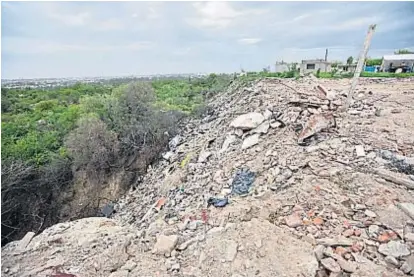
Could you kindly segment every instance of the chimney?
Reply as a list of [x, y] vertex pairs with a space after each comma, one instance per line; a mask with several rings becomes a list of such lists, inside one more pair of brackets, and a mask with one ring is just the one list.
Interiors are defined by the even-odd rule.
[[325, 58], [325, 63], [327, 61], [328, 53], [328, 49], [326, 49]]

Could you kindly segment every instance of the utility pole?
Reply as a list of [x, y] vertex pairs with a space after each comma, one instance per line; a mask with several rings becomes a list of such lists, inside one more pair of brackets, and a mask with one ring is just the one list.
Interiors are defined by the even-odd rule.
[[372, 37], [376, 27], [376, 24], [374, 24], [369, 26], [367, 35], [364, 44], [362, 51], [360, 53], [356, 68], [348, 94], [346, 103], [344, 111], [347, 111], [349, 107], [353, 94], [353, 92], [359, 80], [360, 75], [368, 52]]

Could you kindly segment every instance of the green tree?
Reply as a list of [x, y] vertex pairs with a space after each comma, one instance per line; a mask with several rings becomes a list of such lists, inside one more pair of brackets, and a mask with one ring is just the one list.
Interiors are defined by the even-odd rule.
[[396, 51], [393, 53], [397, 55], [402, 54], [414, 54], [414, 51], [411, 51], [407, 49], [400, 49]]
[[10, 99], [9, 99], [7, 94], [7, 90], [6, 90], [2, 88], [1, 91], [1, 111], [2, 113], [10, 111], [11, 107], [11, 103]]
[[347, 65], [351, 65], [353, 62], [353, 57], [351, 56], [349, 57], [348, 57], [347, 61]]
[[381, 65], [382, 63], [382, 58], [368, 59], [370, 58], [366, 59], [366, 65], [369, 66]]

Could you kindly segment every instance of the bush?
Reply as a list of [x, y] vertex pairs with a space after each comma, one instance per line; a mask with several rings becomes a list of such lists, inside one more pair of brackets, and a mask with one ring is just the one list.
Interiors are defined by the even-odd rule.
[[16, 238], [21, 238], [29, 231], [39, 232], [57, 222], [61, 220], [59, 216], [59, 211], [61, 207], [61, 194], [68, 188], [72, 178], [72, 174], [69, 160], [56, 157], [47, 165], [39, 168], [21, 160], [9, 161], [3, 161], [1, 175], [2, 182], [1, 195], [2, 223], [1, 233], [2, 239], [2, 245]]
[[97, 118], [91, 117], [84, 117], [80, 119], [77, 128], [72, 131], [67, 137], [65, 141], [65, 146], [68, 150], [68, 154], [72, 157], [75, 168], [84, 168], [91, 173], [100, 172], [104, 170], [109, 169], [116, 158], [119, 150], [117, 138], [115, 133], [108, 130], [106, 124]]
[[113, 100], [108, 106], [106, 123], [110, 129], [118, 134], [120, 156], [119, 163], [132, 170], [136, 170], [141, 173], [145, 172], [147, 166], [158, 158], [161, 152], [165, 150], [169, 139], [177, 133], [177, 124], [184, 116], [183, 112], [175, 111], [161, 111], [156, 108], [155, 102], [156, 98], [152, 86], [148, 83], [136, 83], [122, 87], [115, 91]]
[[35, 109], [36, 111], [40, 112], [44, 111], [51, 110], [57, 106], [59, 104], [57, 100], [45, 100], [47, 101], [42, 101], [36, 104]]

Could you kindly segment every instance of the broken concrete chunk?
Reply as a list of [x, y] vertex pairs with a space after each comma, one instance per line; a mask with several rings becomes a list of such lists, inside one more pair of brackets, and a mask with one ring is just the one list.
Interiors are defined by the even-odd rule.
[[368, 232], [371, 237], [374, 237], [378, 235], [380, 230], [379, 226], [375, 225], [370, 225], [368, 229]]
[[259, 134], [255, 134], [248, 137], [243, 141], [242, 147], [243, 151], [245, 149], [247, 149], [259, 143]]
[[269, 128], [270, 128], [270, 126], [269, 122], [265, 121], [252, 131], [255, 133], [261, 134], [259, 133], [265, 134], [267, 133]]
[[314, 250], [315, 256], [318, 261], [320, 261], [322, 258], [323, 260], [324, 254], [323, 255], [325, 248], [323, 245], [317, 245]]
[[168, 161], [170, 161], [174, 154], [174, 153], [170, 151], [166, 153], [163, 155], [163, 158]]
[[354, 262], [345, 260], [341, 258], [337, 260], [337, 262], [342, 269], [343, 270], [346, 272], [352, 273], [356, 271], [357, 270], [357, 266]]
[[410, 251], [407, 245], [398, 241], [391, 241], [385, 244], [381, 244], [378, 249], [379, 252], [384, 255], [388, 255], [397, 258], [410, 255]]
[[397, 267], [398, 265], [399, 267], [399, 263], [398, 260], [394, 257], [390, 256], [386, 256], [384, 260], [386, 260], [384, 261], [392, 265]]
[[344, 238], [338, 237], [340, 238], [328, 238], [318, 239], [317, 238], [316, 243], [319, 244], [326, 246], [351, 246], [353, 243], [354, 242], [350, 239]]
[[271, 122], [270, 125], [270, 127], [276, 129], [274, 128], [278, 128], [282, 126], [282, 123], [278, 121], [274, 121], [276, 122]]
[[375, 170], [376, 175], [377, 174], [381, 177], [388, 181], [392, 182], [396, 184], [405, 186], [409, 189], [414, 189], [414, 181], [396, 176], [395, 174], [388, 171], [386, 170], [379, 169]]
[[267, 110], [265, 110], [264, 115], [263, 113], [265, 120], [268, 120], [272, 117], [273, 113], [271, 111]]
[[365, 151], [363, 145], [358, 145], [354, 147], [356, 148], [355, 149], [357, 157], [364, 157], [365, 155]]
[[286, 225], [292, 228], [295, 228], [302, 225], [302, 220], [297, 214], [293, 214], [288, 216], [285, 218]]
[[176, 245], [178, 241], [178, 236], [174, 235], [169, 236], [161, 235], [157, 238], [157, 241], [153, 249], [153, 253], [158, 254], [165, 254], [169, 255]]
[[239, 129], [235, 129], [234, 131], [234, 135], [236, 135], [238, 137], [242, 137], [244, 133], [243, 130]]
[[231, 122], [230, 127], [233, 127], [237, 129], [245, 130], [249, 130], [253, 129], [257, 127], [265, 120], [264, 116], [260, 113], [254, 112], [253, 112], [241, 115], [235, 119]]
[[414, 233], [408, 233], [404, 235], [404, 237], [405, 241], [410, 242], [414, 242]]
[[356, 204], [354, 208], [356, 210], [362, 210], [366, 209], [366, 208], [365, 204]]
[[400, 268], [400, 270], [404, 272], [405, 274], [409, 274], [411, 272], [411, 268], [409, 267], [408, 263], [404, 262]]
[[397, 206], [405, 213], [410, 217], [413, 219], [414, 219], [414, 204], [412, 203], [398, 203]]
[[377, 217], [376, 216], [376, 215], [373, 211], [369, 210], [365, 210], [365, 212], [364, 212], [366, 216], [373, 218]]
[[190, 239], [187, 241], [178, 246], [178, 249], [181, 250], [185, 250], [188, 246], [197, 241], [197, 238], [192, 238], [194, 239]]
[[[129, 271], [127, 270], [118, 270], [120, 271], [116, 271], [110, 274], [109, 277], [128, 277], [129, 273]], [[62, 276], [64, 276], [68, 275], [66, 274], [64, 275]], [[73, 276], [72, 274], [68, 276]], [[60, 276], [59, 274], [58, 276]]]
[[208, 159], [212, 154], [211, 152], [203, 151], [202, 151], [199, 156], [198, 159], [198, 163], [203, 163], [207, 161]]
[[223, 153], [227, 151], [230, 145], [234, 143], [236, 140], [236, 136], [234, 135], [229, 135], [229, 137], [228, 135], [223, 143], [222, 147], [220, 151], [220, 153]]
[[412, 256], [411, 254], [403, 264], [401, 268], [402, 271], [407, 274], [410, 273], [411, 273], [411, 276], [414, 272], [414, 253]]
[[232, 240], [227, 240], [225, 241], [224, 242], [226, 251], [225, 254], [225, 260], [231, 262], [234, 260], [237, 254], [237, 250], [238, 246], [237, 242], [236, 242]]
[[303, 129], [299, 135], [298, 140], [298, 144], [302, 144], [306, 138], [308, 138], [323, 130], [327, 129], [336, 125], [335, 120], [333, 115], [329, 114], [317, 114], [315, 115], [310, 116]]
[[332, 258], [325, 258], [320, 261], [323, 267], [327, 269], [332, 272], [340, 272], [341, 270], [341, 269], [338, 263]]
[[27, 246], [31, 241], [35, 235], [35, 233], [33, 232], [28, 232], [20, 241], [18, 245], [17, 251], [24, 251]]
[[210, 235], [214, 235], [222, 232], [224, 229], [223, 227], [214, 227], [208, 231], [207, 234]]

